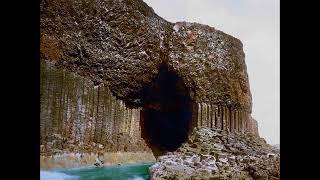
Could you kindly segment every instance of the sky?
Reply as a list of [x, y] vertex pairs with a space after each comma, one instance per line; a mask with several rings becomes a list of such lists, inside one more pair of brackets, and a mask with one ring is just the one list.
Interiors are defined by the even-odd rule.
[[206, 24], [233, 36], [241, 40], [244, 46], [245, 58], [253, 102], [252, 115], [258, 122], [260, 136], [266, 139], [269, 144], [280, 144], [280, 4], [279, 0], [143, 0], [150, 6], [151, 6], [158, 15], [171, 22], [184, 21]]

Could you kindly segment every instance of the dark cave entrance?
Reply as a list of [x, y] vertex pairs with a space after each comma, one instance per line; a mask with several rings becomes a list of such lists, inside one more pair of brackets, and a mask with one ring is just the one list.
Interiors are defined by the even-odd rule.
[[142, 136], [153, 152], [156, 157], [166, 152], [175, 150], [183, 143], [187, 140], [189, 129], [190, 129], [192, 112], [191, 101], [189, 94], [184, 84], [179, 76], [174, 73], [169, 71], [166, 65], [161, 65], [159, 71], [159, 73], [152, 84], [144, 90], [144, 104], [143, 109], [141, 112], [141, 122]]

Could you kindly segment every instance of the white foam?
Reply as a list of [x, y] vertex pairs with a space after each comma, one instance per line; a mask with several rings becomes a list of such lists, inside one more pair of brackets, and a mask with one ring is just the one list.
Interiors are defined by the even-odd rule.
[[144, 178], [138, 176], [134, 176], [132, 180], [144, 180]]
[[64, 173], [58, 172], [44, 171], [40, 171], [40, 180], [76, 180], [79, 178], [76, 176], [72, 176]]

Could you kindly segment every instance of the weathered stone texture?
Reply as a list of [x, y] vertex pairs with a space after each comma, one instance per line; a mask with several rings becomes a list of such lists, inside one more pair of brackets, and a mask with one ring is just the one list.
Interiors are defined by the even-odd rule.
[[149, 85], [158, 72], [159, 65], [165, 63], [168, 67], [182, 78], [188, 89], [191, 98], [196, 102], [205, 102], [237, 107], [251, 113], [251, 97], [242, 44], [239, 40], [212, 27], [195, 23], [180, 22], [176, 23], [170, 23], [158, 16], [142, 0], [125, 0], [121, 1], [113, 0], [107, 0], [95, 1], [91, 0], [81, 1], [64, 0], [52, 1], [41, 2], [41, 58], [54, 61], [60, 66], [87, 77], [98, 84], [103, 82], [107, 84], [116, 97], [123, 99], [127, 103], [138, 105], [143, 103], [141, 92], [144, 86]]
[[211, 27], [195, 23], [182, 22], [172, 23], [165, 20], [154, 13], [153, 9], [148, 6], [141, 0], [48, 0], [41, 1], [40, 8], [41, 17], [40, 22], [41, 87], [41, 142], [45, 147], [43, 153], [49, 153], [53, 150], [65, 149], [87, 151], [91, 149], [97, 149], [96, 143], [102, 144], [106, 151], [150, 151], [141, 137], [140, 116], [140, 110], [146, 104], [145, 89], [154, 83], [154, 78], [158, 75], [160, 66], [164, 65], [172, 72], [181, 78], [187, 95], [192, 100], [192, 127], [216, 127], [225, 131], [240, 132], [250, 132], [258, 135], [257, 123], [251, 117], [251, 96], [242, 43], [237, 39]]
[[42, 153], [49, 154], [60, 152], [61, 150], [73, 152], [76, 151], [87, 152], [104, 150], [109, 152], [116, 151], [150, 151], [141, 137], [140, 126], [140, 108], [127, 108], [122, 101], [115, 98], [107, 87], [103, 86], [96, 86], [89, 80], [73, 73], [61, 70], [56, 68], [53, 63], [41, 61], [41, 83], [40, 98], [41, 102], [40, 127], [40, 142], [44, 147]]
[[233, 180], [244, 179], [248, 180], [265, 179], [272, 179], [276, 180], [280, 179], [280, 149], [267, 144], [264, 139], [252, 134], [242, 133], [225, 133], [224, 131], [214, 128], [201, 127], [203, 128], [195, 128], [189, 137], [188, 141], [181, 146], [180, 148], [173, 152], [170, 152], [158, 158], [156, 163], [149, 168], [150, 175], [150, 179], [154, 180], [173, 179], [187, 179], [185, 180], [198, 179], [206, 180], [215, 179], [227, 179]]

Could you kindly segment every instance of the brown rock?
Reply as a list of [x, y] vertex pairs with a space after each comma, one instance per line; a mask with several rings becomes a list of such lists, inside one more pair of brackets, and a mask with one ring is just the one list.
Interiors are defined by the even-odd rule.
[[[248, 123], [247, 127], [235, 125], [230, 131], [238, 131], [243, 130], [258, 135], [257, 122], [250, 116], [252, 103], [242, 44], [239, 40], [212, 27], [196, 23], [181, 22], [173, 23], [167, 21], [155, 14], [152, 8], [148, 7], [142, 0], [124, 0], [120, 1], [110, 0], [95, 1], [57, 0], [55, 1], [41, 1], [40, 8], [40, 29], [41, 83], [41, 109], [40, 140], [47, 155], [58, 150], [75, 152], [80, 151], [97, 152], [101, 150], [110, 151], [147, 151], [159, 155], [166, 151], [160, 147], [154, 148], [150, 137], [148, 138], [141, 113], [144, 109], [164, 110], [164, 108], [150, 100], [146, 89], [158, 89], [155, 80], [159, 75], [162, 67], [166, 69], [167, 74], [173, 73], [179, 80], [177, 91], [197, 108], [190, 113], [192, 127], [203, 126], [220, 128], [225, 130], [202, 129], [189, 142], [196, 143], [184, 148], [183, 152], [187, 151], [196, 154], [211, 149], [197, 143], [208, 144], [212, 142], [222, 144], [210, 148], [221, 152], [224, 148], [223, 143], [230, 142], [224, 136], [230, 135], [225, 132], [229, 122]], [[264, 143], [262, 138], [255, 143], [249, 145], [245, 142], [238, 147], [245, 154], [252, 151], [246, 146], [259, 146]], [[229, 147], [230, 153], [234, 150]]]
[[[221, 151], [211, 151], [211, 155], [199, 154], [200, 161], [196, 158], [194, 158], [199, 156], [193, 152], [189, 152], [185, 154], [176, 155], [176, 159], [181, 156], [182, 163], [189, 168], [188, 171], [189, 172], [188, 177], [192, 177], [195, 179], [211, 179], [209, 178], [218, 179], [280, 179], [280, 154], [272, 154], [273, 150], [264, 141], [260, 141], [259, 137], [248, 134], [244, 134], [237, 136], [231, 132], [230, 134], [226, 135], [226, 138], [236, 137], [237, 146], [246, 147], [242, 155], [238, 155], [237, 151], [219, 152]], [[151, 169], [151, 180], [156, 172], [169, 175], [172, 174], [176, 174], [178, 179], [184, 179], [186, 173], [176, 169], [175, 171], [159, 169], [162, 163], [161, 161], [155, 164]], [[203, 133], [202, 129], [197, 129], [191, 136], [195, 134], [199, 134], [199, 138], [204, 140], [198, 144], [198, 148], [209, 145], [205, 140], [212, 138], [209, 134], [211, 132]], [[207, 172], [211, 172], [209, 177]], [[250, 141], [246, 140], [251, 137]], [[212, 143], [211, 146], [215, 146]], [[222, 142], [221, 146], [224, 145]], [[255, 142], [257, 143], [250, 143]]]
[[182, 22], [170, 23], [154, 13], [153, 9], [149, 7], [141, 0], [133, 1], [129, 0], [119, 1], [108, 0], [100, 1], [80, 1], [58, 0], [56, 1], [41, 1], [40, 8], [41, 17], [40, 22], [40, 49], [41, 59], [52, 61], [59, 67], [74, 72], [90, 79], [97, 85], [101, 83], [107, 84], [115, 96], [131, 105], [142, 106], [144, 99], [143, 90], [146, 85], [151, 84], [159, 71], [159, 66], [164, 64], [172, 71], [182, 78], [190, 94], [190, 98], [195, 102], [209, 102], [213, 104], [224, 104], [242, 109], [251, 114], [251, 96], [244, 58], [243, 45], [239, 40], [216, 29], [203, 24]]

